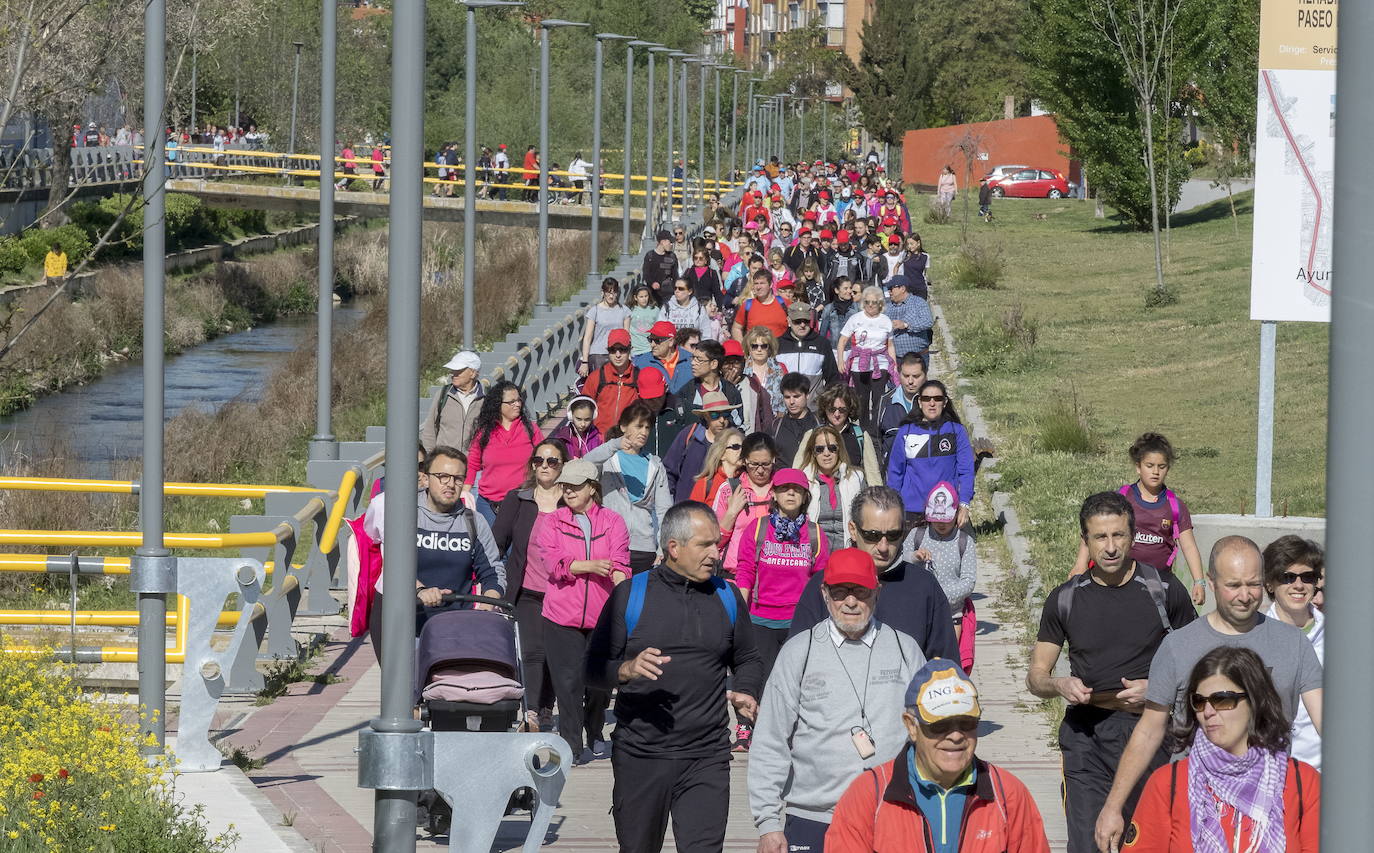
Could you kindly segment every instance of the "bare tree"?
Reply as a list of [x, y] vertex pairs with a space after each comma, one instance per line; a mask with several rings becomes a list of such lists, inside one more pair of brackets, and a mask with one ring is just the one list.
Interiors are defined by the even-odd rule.
[[1189, 0], [1090, 0], [1086, 8], [1094, 27], [1118, 51], [1125, 75], [1135, 94], [1143, 145], [1143, 159], [1149, 182], [1151, 198], [1151, 215], [1156, 271], [1156, 291], [1162, 298], [1167, 291], [1164, 277], [1160, 227], [1160, 196], [1156, 171], [1156, 141], [1154, 129], [1154, 114], [1159, 107], [1162, 92], [1167, 104], [1169, 96], [1164, 90], [1170, 71], [1173, 29]]

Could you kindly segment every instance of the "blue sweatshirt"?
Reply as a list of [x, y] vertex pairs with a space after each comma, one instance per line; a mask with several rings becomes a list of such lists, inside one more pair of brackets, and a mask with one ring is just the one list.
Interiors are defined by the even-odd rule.
[[893, 441], [887, 465], [887, 484], [901, 493], [907, 512], [924, 512], [927, 498], [931, 490], [941, 481], [949, 481], [955, 485], [960, 503], [970, 502], [974, 494], [974, 454], [964, 425], [943, 419], [934, 424], [908, 423], [899, 428]]

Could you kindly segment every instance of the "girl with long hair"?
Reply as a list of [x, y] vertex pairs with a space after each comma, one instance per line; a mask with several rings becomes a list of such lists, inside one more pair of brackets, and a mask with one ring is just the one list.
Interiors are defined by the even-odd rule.
[[496, 505], [514, 488], [520, 485], [526, 478], [526, 463], [534, 448], [545, 439], [540, 429], [525, 413], [523, 391], [514, 383], [503, 380], [495, 384], [484, 397], [474, 425], [474, 434], [468, 450], [468, 466], [461, 495], [465, 503], [471, 500], [472, 487], [477, 484], [476, 510], [490, 523], [494, 522]]
[[695, 476], [690, 499], [712, 506], [721, 486], [727, 483], [738, 484], [743, 470], [742, 452], [744, 433], [737, 428], [729, 427], [722, 431], [708, 448], [701, 471]]

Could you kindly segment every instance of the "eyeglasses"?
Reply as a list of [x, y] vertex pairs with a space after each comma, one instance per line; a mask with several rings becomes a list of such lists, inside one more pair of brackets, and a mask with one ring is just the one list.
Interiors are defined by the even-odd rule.
[[691, 359], [691, 363], [705, 364], [713, 360], [715, 360], [702, 355], [694, 355]]
[[820, 444], [813, 447], [813, 452], [817, 454], [824, 453], [835, 453], [838, 449], [838, 445], [834, 444]]
[[869, 600], [875, 591], [869, 588], [856, 585], [838, 585], [827, 587], [827, 593], [832, 601], [841, 602], [852, 596], [860, 601]]
[[769, 345], [765, 343], [756, 343], [751, 345], [751, 350], [769, 350]]
[[882, 539], [886, 539], [890, 542], [899, 542], [904, 536], [905, 531], [902, 528], [884, 531], [858, 528], [858, 531], [862, 539], [869, 544], [876, 544]]
[[620, 345], [608, 347], [608, 353], [614, 354], [617, 353], [625, 353], [629, 351], [629, 347], [621, 346]]
[[1247, 698], [1247, 694], [1243, 692], [1231, 691], [1219, 691], [1209, 695], [1193, 694], [1190, 698], [1190, 706], [1194, 712], [1201, 712], [1208, 703], [1217, 711], [1228, 711], [1234, 709], [1241, 700]]
[[676, 236], [680, 237], [685, 236], [685, 232], [681, 231], [676, 231], [678, 232], [674, 232]]
[[518, 398], [510, 400], [503, 400], [501, 405], [521, 405], [522, 401]]
[[745, 463], [747, 468], [751, 470], [758, 471], [771, 469], [775, 466], [775, 461], [759, 462], [749, 461]]
[[536, 467], [561, 467], [565, 462], [559, 457], [553, 456], [549, 457], [541, 456], [536, 456], [531, 459], [531, 464]]
[[958, 717], [927, 724], [922, 723], [922, 728], [931, 735], [935, 737], [944, 737], [956, 730], [966, 734], [971, 734], [977, 731], [979, 723], [978, 719], [970, 717]]
[[943, 395], [920, 395], [918, 398], [919, 401], [924, 403], [927, 402], [931, 403], [944, 402], [947, 398]]
[[1290, 571], [1283, 572], [1279, 577], [1279, 584], [1286, 585], [1294, 583], [1300, 580], [1304, 583], [1310, 585], [1316, 585], [1320, 578], [1320, 573], [1314, 570], [1311, 570], [1299, 573], [1295, 573]]
[[432, 478], [442, 485], [451, 485], [458, 481], [461, 475], [449, 473], [435, 472], [437, 473], [428, 473], [427, 477]]

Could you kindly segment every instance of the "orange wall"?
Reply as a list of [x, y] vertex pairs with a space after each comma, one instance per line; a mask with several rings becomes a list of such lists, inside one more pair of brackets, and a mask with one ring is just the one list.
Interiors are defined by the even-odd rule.
[[967, 134], [977, 140], [978, 151], [987, 153], [987, 159], [974, 160], [972, 177], [975, 184], [991, 167], [1002, 164], [1018, 164], [1058, 170], [1073, 182], [1080, 182], [1078, 161], [1069, 159], [1070, 147], [1060, 140], [1056, 122], [1051, 114], [1003, 120], [907, 131], [903, 139], [902, 177], [906, 184], [933, 189], [941, 168], [947, 164], [953, 166], [961, 188], [967, 183], [965, 155], [956, 146]]

